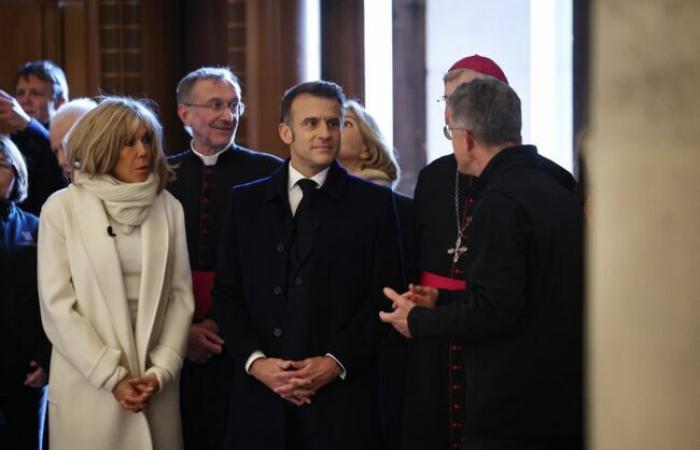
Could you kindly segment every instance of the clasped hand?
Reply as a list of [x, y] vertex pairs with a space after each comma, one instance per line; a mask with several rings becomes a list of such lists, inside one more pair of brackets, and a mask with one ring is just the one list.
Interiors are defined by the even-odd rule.
[[132, 412], [137, 413], [147, 409], [149, 400], [159, 389], [159, 383], [157, 378], [154, 374], [151, 374], [140, 377], [126, 377], [119, 382], [114, 388], [112, 392], [114, 397], [120, 404], [124, 408]]
[[335, 360], [326, 356], [317, 356], [298, 361], [284, 360], [277, 358], [260, 358], [254, 361], [250, 367], [250, 374], [260, 381], [273, 391], [284, 399], [298, 406], [311, 403], [311, 397], [320, 389], [340, 375], [341, 370]]
[[201, 363], [208, 361], [213, 354], [221, 354], [223, 350], [224, 340], [218, 335], [219, 330], [215, 322], [211, 319], [206, 319], [201, 322], [193, 324], [190, 329], [189, 337], [187, 347], [187, 356], [190, 361]]

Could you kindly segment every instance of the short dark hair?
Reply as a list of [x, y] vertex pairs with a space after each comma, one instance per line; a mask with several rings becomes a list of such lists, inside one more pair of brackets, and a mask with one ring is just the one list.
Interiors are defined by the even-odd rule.
[[291, 106], [295, 98], [302, 94], [309, 94], [313, 96], [325, 98], [337, 101], [340, 107], [341, 115], [343, 114], [343, 107], [346, 101], [346, 98], [343, 92], [342, 87], [335, 83], [330, 81], [318, 80], [320, 81], [304, 82], [296, 85], [288, 89], [282, 96], [280, 109], [280, 122], [290, 125], [290, 118]]
[[65, 74], [61, 68], [49, 60], [40, 60], [38, 61], [31, 61], [24, 64], [20, 67], [16, 74], [15, 81], [15, 87], [21, 78], [28, 79], [30, 75], [34, 75], [43, 82], [51, 83], [53, 95], [53, 100], [60, 99], [68, 101], [69, 92]]
[[476, 137], [487, 145], [498, 145], [506, 143], [522, 144], [521, 129], [522, 124], [521, 113], [521, 102], [515, 91], [508, 85], [494, 78], [478, 78], [462, 84], [448, 97], [448, 104], [454, 121], [460, 125], [472, 130]]

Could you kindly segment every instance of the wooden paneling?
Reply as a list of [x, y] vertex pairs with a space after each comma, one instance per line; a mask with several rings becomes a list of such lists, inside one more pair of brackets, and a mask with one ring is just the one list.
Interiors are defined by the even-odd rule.
[[419, 170], [426, 164], [426, 46], [425, 19], [425, 0], [394, 0], [394, 28], [393, 32], [394, 50], [393, 55], [394, 105], [394, 145], [400, 155], [401, 177], [397, 190], [412, 196]]
[[[93, 96], [101, 93], [149, 97], [157, 103], [165, 131], [166, 148], [170, 153], [184, 149], [189, 141], [176, 114], [175, 87], [180, 78], [190, 71], [205, 65], [230, 65], [241, 79], [247, 111], [240, 124], [237, 140], [252, 147], [285, 156], [288, 150], [280, 141], [277, 133], [279, 101], [284, 90], [304, 79], [306, 45], [304, 35], [306, 0], [0, 0], [0, 87], [14, 93], [14, 73], [25, 61], [49, 58], [64, 68], [70, 87], [70, 97]], [[326, 58], [327, 67], [339, 74], [335, 78], [353, 95], [362, 96], [362, 45], [357, 45], [357, 51], [350, 64], [337, 50], [335, 59]], [[361, 1], [352, 0], [346, 4], [335, 2], [334, 20], [339, 28], [349, 4], [360, 5]], [[351, 22], [344, 25], [358, 39], [362, 33]], [[347, 34], [341, 34], [334, 45], [340, 49]]]
[[302, 80], [305, 68], [304, 9], [305, 0], [286, 0], [282, 2], [274, 0], [248, 0], [246, 9], [248, 21], [246, 73], [247, 95], [248, 137], [250, 145], [254, 148], [286, 157], [289, 149], [281, 142], [278, 135], [279, 113], [279, 102], [284, 91]]
[[347, 97], [359, 99], [363, 105], [365, 100], [364, 69], [364, 0], [321, 0], [321, 75], [323, 79], [335, 82], [342, 86]]
[[100, 74], [101, 89], [107, 94], [125, 94], [139, 97], [143, 91], [143, 57], [142, 6], [139, 0], [100, 0], [99, 6]]
[[59, 28], [58, 24], [57, 1], [27, 0], [0, 0], [0, 62], [0, 87], [13, 95], [15, 88], [14, 82], [17, 69], [26, 61], [49, 58], [60, 64], [59, 44], [56, 43]]
[[175, 89], [180, 78], [179, 73], [182, 62], [182, 43], [177, 37], [180, 31], [180, 15], [177, 0], [151, 0], [143, 2], [141, 11], [143, 64], [142, 90], [141, 95], [153, 99], [159, 106], [158, 114], [164, 128], [164, 140], [166, 153], [176, 153], [184, 150], [187, 146], [189, 140], [184, 131], [177, 113]]

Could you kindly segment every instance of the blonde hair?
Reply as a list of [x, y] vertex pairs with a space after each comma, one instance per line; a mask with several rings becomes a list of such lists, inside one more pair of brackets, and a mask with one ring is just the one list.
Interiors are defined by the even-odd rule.
[[373, 117], [355, 100], [347, 100], [344, 105], [345, 112], [356, 120], [361, 135], [369, 153], [369, 157], [360, 161], [360, 165], [361, 169], [373, 169], [381, 171], [387, 174], [391, 181], [392, 186], [397, 182], [400, 176], [400, 170], [393, 150], [387, 143], [382, 133]]
[[20, 151], [8, 136], [0, 134], [0, 152], [8, 163], [12, 166], [14, 173], [14, 183], [13, 188], [8, 200], [19, 203], [26, 199], [28, 192], [28, 173], [25, 161]]
[[69, 165], [91, 175], [111, 174], [115, 169], [121, 151], [135, 134], [140, 125], [144, 125], [148, 133], [152, 134], [152, 159], [153, 171], [159, 178], [158, 192], [160, 193], [174, 176], [174, 172], [168, 163], [163, 150], [161, 125], [155, 115], [143, 101], [117, 96], [113, 97], [104, 97], [97, 107], [86, 113], [69, 132], [65, 142]]

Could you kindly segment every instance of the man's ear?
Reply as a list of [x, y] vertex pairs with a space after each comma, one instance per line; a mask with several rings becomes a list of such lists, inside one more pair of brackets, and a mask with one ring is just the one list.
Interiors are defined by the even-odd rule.
[[293, 132], [290, 126], [283, 122], [278, 125], [278, 131], [280, 138], [286, 145], [290, 145], [293, 141]]
[[467, 149], [470, 150], [474, 149], [475, 144], [475, 140], [474, 135], [472, 130], [467, 129], [464, 135], [464, 138], [467, 145]]
[[58, 110], [66, 101], [65, 97], [61, 96], [54, 100], [54, 110]]
[[178, 116], [183, 123], [184, 124], [189, 126], [189, 110], [187, 106], [183, 104], [178, 104], [177, 108], [177, 112]]

